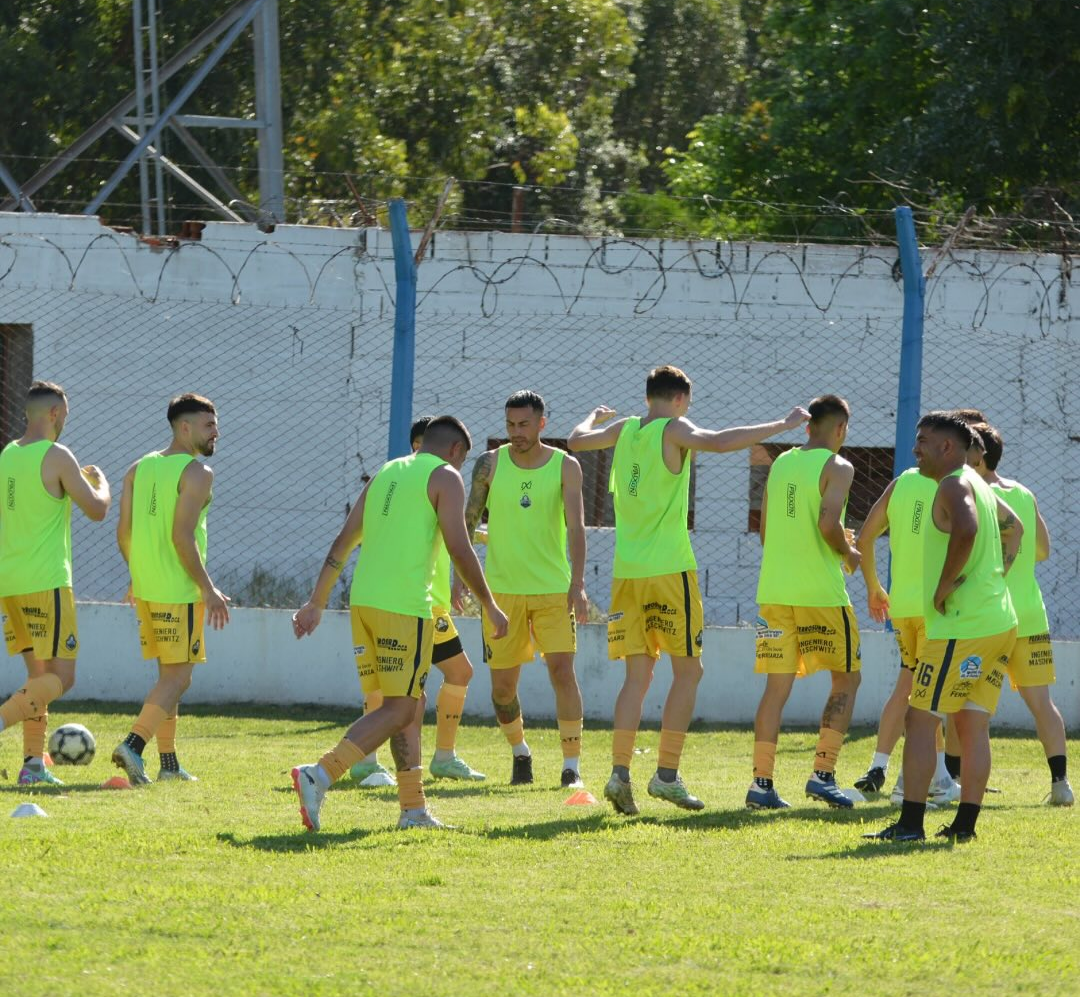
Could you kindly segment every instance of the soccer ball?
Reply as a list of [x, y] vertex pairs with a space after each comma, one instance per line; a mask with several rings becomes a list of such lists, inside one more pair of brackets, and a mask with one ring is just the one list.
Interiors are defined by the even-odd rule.
[[49, 752], [55, 764], [87, 765], [93, 760], [96, 749], [95, 739], [87, 728], [79, 724], [72, 723], [60, 726], [52, 732], [49, 741]]

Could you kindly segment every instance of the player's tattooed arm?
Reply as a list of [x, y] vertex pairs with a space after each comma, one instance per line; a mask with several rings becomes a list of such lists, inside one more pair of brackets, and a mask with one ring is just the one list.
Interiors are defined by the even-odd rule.
[[329, 554], [326, 558], [324, 563], [332, 569], [340, 571], [343, 566], [343, 562], [336, 559], [333, 554]]
[[465, 520], [468, 534], [470, 539], [480, 522], [488, 498], [494, 461], [494, 454], [490, 451], [486, 451], [477, 458], [473, 469], [470, 490], [465, 512]]
[[1003, 566], [1006, 575], [1015, 561], [1023, 538], [1024, 530], [1022, 523], [1011, 508], [996, 495], [998, 522], [1001, 534]]

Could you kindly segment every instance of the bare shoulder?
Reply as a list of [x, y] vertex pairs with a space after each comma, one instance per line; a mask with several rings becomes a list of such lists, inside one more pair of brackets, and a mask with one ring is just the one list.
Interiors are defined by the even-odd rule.
[[557, 452], [563, 453], [561, 471], [563, 479], [569, 478], [573, 480], [581, 477], [581, 466], [579, 460], [573, 455], [564, 451], [558, 450]]
[[208, 487], [213, 483], [214, 473], [210, 466], [194, 458], [184, 469], [180, 478], [180, 487], [197, 487], [204, 486]]
[[854, 468], [851, 462], [838, 454], [832, 454], [825, 463], [823, 469], [823, 473], [826, 477], [835, 479], [839, 481], [848, 480], [852, 480], [854, 473]]
[[72, 451], [66, 446], [58, 442], [54, 442], [46, 453], [44, 459], [50, 466], [58, 469], [64, 466], [77, 465], [77, 461]]

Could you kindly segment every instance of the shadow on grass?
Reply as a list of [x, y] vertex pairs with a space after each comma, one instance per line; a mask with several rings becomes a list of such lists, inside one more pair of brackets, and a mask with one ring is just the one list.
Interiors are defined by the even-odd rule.
[[[898, 855], [911, 855], [922, 854], [929, 850], [935, 852], [955, 849], [957, 845], [951, 841], [930, 839], [922, 842], [893, 843], [889, 842], [861, 840], [848, 847], [827, 852], [803, 855], [786, 855], [783, 860], [790, 862], [825, 861], [840, 859], [849, 859], [866, 860], [896, 857]], [[967, 847], [961, 844], [960, 848]]]
[[218, 832], [216, 837], [219, 842], [240, 849], [251, 849], [268, 852], [285, 853], [301, 853], [333, 847], [361, 840], [373, 832], [356, 828], [350, 831], [331, 833], [312, 833], [308, 832], [284, 833], [277, 835], [259, 835], [249, 838], [241, 838], [230, 832]]

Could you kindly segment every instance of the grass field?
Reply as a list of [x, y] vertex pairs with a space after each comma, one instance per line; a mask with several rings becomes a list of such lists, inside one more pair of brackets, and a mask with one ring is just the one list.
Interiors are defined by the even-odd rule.
[[[1077, 813], [1040, 807], [1049, 779], [1037, 741], [1015, 734], [996, 738], [992, 795], [974, 844], [885, 846], [859, 839], [895, 813], [885, 801], [834, 813], [801, 798], [816, 733], [798, 730], [781, 738], [776, 784], [795, 806], [780, 815], [744, 811], [752, 735], [738, 728], [705, 728], [689, 737], [682, 772], [709, 808], [691, 815], [645, 797], [644, 785], [655, 764], [659, 732], [643, 731], [634, 770], [643, 814], [619, 819], [605, 806], [567, 807], [559, 782], [558, 734], [552, 725], [529, 730], [538, 782], [533, 788], [509, 789], [509, 751], [492, 726], [465, 724], [458, 750], [490, 778], [484, 785], [428, 784], [431, 808], [457, 831], [397, 833], [395, 790], [334, 789], [324, 806], [322, 834], [303, 834], [287, 771], [335, 744], [351, 713], [235, 707], [228, 712], [193, 707], [180, 719], [179, 757], [202, 781], [115, 792], [96, 788], [115, 772], [107, 757], [127, 729], [136, 706], [56, 703], [51, 724], [77, 719], [96, 733], [99, 756], [90, 767], [56, 769], [70, 784], [62, 790], [26, 792], [13, 784], [20, 748], [17, 730], [0, 736], [0, 755], [8, 771], [0, 792], [4, 815], [31, 798], [50, 818], [0, 822], [0, 983], [15, 995], [449, 994], [473, 995], [708, 994], [1075, 994], [1080, 991], [1080, 870]], [[610, 731], [586, 729], [582, 767], [589, 788], [600, 798], [609, 760]], [[844, 748], [839, 779], [848, 786], [869, 760], [873, 738], [861, 729]], [[155, 775], [158, 761], [150, 746], [147, 769]]]

